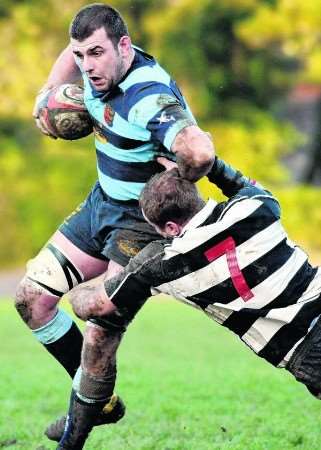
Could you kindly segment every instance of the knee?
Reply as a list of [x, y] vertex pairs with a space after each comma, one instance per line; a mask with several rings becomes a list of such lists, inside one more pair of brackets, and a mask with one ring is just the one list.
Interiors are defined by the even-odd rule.
[[33, 306], [36, 300], [41, 296], [42, 292], [42, 288], [32, 281], [27, 277], [24, 277], [21, 281], [17, 287], [15, 297], [15, 307], [17, 311], [24, 321], [28, 324], [32, 317], [32, 312]]
[[56, 306], [60, 298], [48, 294], [45, 289], [34, 281], [25, 276], [18, 286], [16, 291], [15, 302], [15, 307], [17, 311], [26, 324], [31, 328], [34, 329], [38, 328], [44, 325], [53, 318], [56, 313]]
[[57, 248], [50, 244], [42, 249], [38, 255], [27, 263], [27, 271], [25, 276], [17, 288], [15, 306], [22, 319], [32, 328], [38, 328], [42, 326], [52, 319], [56, 312], [56, 305], [62, 295], [81, 280], [81, 275], [74, 266], [70, 272], [68, 268], [71, 264]]

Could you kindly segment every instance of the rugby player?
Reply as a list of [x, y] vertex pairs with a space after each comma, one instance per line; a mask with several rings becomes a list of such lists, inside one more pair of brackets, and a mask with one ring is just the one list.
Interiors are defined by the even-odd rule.
[[[139, 200], [144, 216], [165, 239], [151, 243], [132, 259], [123, 272], [111, 279], [93, 286], [78, 286], [69, 293], [74, 312], [87, 323], [82, 362], [78, 380], [74, 384], [66, 425], [58, 449], [81, 449], [105, 401], [112, 394], [115, 377], [114, 362], [120, 337], [131, 320], [150, 295], [165, 293], [199, 309], [220, 324], [230, 329], [258, 355], [276, 367], [287, 369], [317, 397], [321, 399], [321, 323], [319, 318], [321, 311], [321, 267], [312, 267], [305, 252], [290, 240], [281, 223], [280, 206], [275, 196], [217, 158], [208, 178], [219, 187], [229, 199], [218, 204], [213, 198], [204, 203], [194, 184], [182, 178], [176, 168], [156, 175], [145, 185]], [[87, 303], [89, 291], [92, 301]]]
[[70, 26], [70, 43], [57, 60], [36, 104], [34, 115], [38, 125], [44, 133], [50, 134], [38, 117], [39, 104], [44, 93], [54, 86], [82, 79], [84, 87], [84, 101], [94, 123], [98, 178], [87, 198], [63, 223], [38, 255], [28, 263], [26, 273], [17, 290], [15, 307], [36, 338], [58, 360], [72, 378], [80, 364], [82, 334], [69, 314], [57, 308], [60, 297], [77, 285], [105, 273], [108, 278], [120, 271], [139, 250], [159, 236], [143, 218], [138, 203], [138, 197], [146, 181], [154, 174], [164, 169], [156, 160], [161, 155], [176, 158], [181, 175], [192, 181], [199, 179], [210, 169], [214, 159], [214, 149], [210, 137], [198, 127], [185, 99], [175, 82], [151, 55], [132, 45], [125, 22], [115, 9], [105, 4], [98, 3], [85, 6], [74, 17]]

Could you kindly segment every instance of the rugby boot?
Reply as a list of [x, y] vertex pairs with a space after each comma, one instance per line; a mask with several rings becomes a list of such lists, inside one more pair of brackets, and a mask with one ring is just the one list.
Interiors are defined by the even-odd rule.
[[[95, 421], [94, 426], [96, 426], [115, 423], [119, 421], [125, 414], [126, 409], [125, 405], [119, 396], [113, 394], [108, 403], [104, 406], [102, 410], [97, 417]], [[51, 440], [59, 442], [64, 432], [66, 421], [66, 416], [62, 416], [47, 427], [44, 434]]]

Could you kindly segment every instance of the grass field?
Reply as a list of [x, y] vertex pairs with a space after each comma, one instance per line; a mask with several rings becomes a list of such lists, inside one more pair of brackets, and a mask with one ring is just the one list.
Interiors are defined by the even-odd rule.
[[[321, 403], [309, 395], [305, 389], [283, 370], [277, 370], [258, 358], [231, 334], [195, 310], [175, 302], [163, 299], [150, 301], [128, 330], [119, 353], [119, 374], [116, 391], [125, 399], [127, 406], [127, 415], [118, 425], [95, 428], [85, 448], [91, 450], [199, 450], [218, 449], [251, 450], [321, 449]], [[66, 409], [70, 386], [70, 381], [65, 374], [43, 350], [16, 316], [10, 301], [1, 300], [0, 308], [0, 448], [27, 450], [51, 450], [57, 447], [43, 436], [43, 431], [47, 424]]]

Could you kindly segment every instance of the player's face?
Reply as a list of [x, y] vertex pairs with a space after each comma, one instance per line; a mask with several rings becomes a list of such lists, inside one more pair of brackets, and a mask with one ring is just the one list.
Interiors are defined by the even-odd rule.
[[114, 46], [112, 42], [107, 36], [104, 28], [96, 29], [93, 34], [86, 39], [81, 41], [71, 38], [71, 47], [77, 63], [87, 75], [93, 87], [98, 91], [107, 91], [117, 84], [126, 72], [129, 52], [131, 48], [130, 44], [130, 40], [128, 36], [123, 36], [120, 40], [116, 48]]

